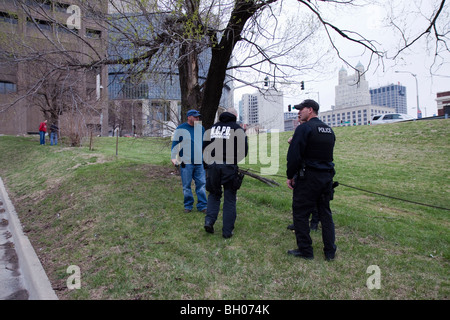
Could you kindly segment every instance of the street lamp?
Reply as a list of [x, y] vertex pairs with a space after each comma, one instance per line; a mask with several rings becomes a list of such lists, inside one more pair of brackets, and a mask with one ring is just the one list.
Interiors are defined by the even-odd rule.
[[312, 91], [305, 93], [309, 95], [311, 93], [316, 93], [318, 97], [317, 96], [318, 100], [319, 101], [317, 101], [320, 106], [320, 92], [317, 92]]
[[395, 71], [395, 73], [406, 73], [410, 74], [415, 78], [416, 86], [416, 93], [417, 103], [416, 101], [417, 107], [417, 117], [419, 117], [419, 110], [420, 112], [419, 105], [419, 97], [418, 84], [417, 75], [407, 71]]

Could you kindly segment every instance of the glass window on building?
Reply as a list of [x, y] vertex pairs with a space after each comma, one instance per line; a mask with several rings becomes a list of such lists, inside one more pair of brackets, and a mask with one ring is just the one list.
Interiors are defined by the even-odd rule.
[[0, 12], [0, 22], [4, 22], [14, 24], [18, 24], [18, 18], [17, 14], [15, 14], [4, 12]]
[[168, 102], [158, 101], [157, 102], [153, 102], [151, 103], [151, 107], [150, 114], [152, 114], [152, 118], [155, 120], [160, 121], [170, 121], [171, 117], [170, 116], [170, 107]]
[[0, 81], [0, 94], [7, 94], [16, 92], [17, 90], [16, 84], [9, 82], [4, 81]]
[[96, 39], [100, 39], [101, 37], [101, 33], [102, 35], [101, 31], [97, 30], [91, 29], [86, 28], [86, 36], [87, 38]]
[[27, 0], [26, 3], [27, 5], [35, 7], [40, 7], [46, 10], [51, 10], [52, 8], [52, 1], [50, 0]]
[[70, 5], [70, 4], [63, 3], [57, 2], [54, 5], [54, 7], [55, 11], [65, 13], [67, 13], [67, 10]]
[[39, 19], [31, 18], [28, 17], [27, 20], [27, 28], [33, 28], [38, 29], [44, 31], [51, 31], [52, 29], [52, 23], [49, 21]]

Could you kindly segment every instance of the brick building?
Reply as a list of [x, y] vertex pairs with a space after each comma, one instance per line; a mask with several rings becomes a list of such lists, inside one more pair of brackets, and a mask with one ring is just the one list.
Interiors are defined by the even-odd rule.
[[[88, 11], [81, 0], [24, 0], [20, 1], [0, 0], [0, 134], [19, 134], [34, 133], [38, 131], [39, 123], [46, 118], [50, 121], [71, 120], [71, 112], [78, 114], [83, 127], [90, 127], [103, 134], [108, 132], [107, 83], [107, 67], [96, 67], [80, 68], [79, 65], [88, 65], [93, 61], [106, 57], [107, 30], [95, 18], [95, 12], [107, 15], [107, 1], [89, 1], [93, 11]], [[51, 108], [51, 112], [44, 112], [45, 108]]]
[[447, 92], [438, 92], [436, 102], [437, 100], [437, 106], [438, 116], [444, 116], [445, 114], [450, 115], [450, 91], [445, 91]]

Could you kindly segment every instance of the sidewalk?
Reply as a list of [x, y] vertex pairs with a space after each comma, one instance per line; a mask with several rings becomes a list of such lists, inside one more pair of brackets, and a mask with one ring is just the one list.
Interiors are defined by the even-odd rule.
[[0, 179], [0, 300], [56, 300], [58, 299], [42, 266], [29, 240], [24, 234], [16, 212], [12, 203], [9, 198], [1, 178]]

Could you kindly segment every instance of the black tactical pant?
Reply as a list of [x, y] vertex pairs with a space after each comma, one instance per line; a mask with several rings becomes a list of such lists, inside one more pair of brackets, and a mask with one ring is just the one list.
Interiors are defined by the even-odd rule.
[[309, 217], [313, 211], [317, 209], [318, 214], [322, 227], [322, 238], [324, 246], [324, 253], [326, 258], [333, 259], [336, 251], [335, 238], [335, 229], [330, 206], [330, 201], [333, 196], [333, 190], [332, 186], [333, 182], [334, 170], [320, 171], [307, 168], [305, 172], [304, 178], [295, 180], [293, 195], [293, 216], [295, 232], [298, 249], [306, 256], [313, 257], [312, 241], [310, 235]]
[[206, 190], [209, 192], [207, 206], [207, 213], [205, 217], [205, 224], [214, 225], [217, 219], [219, 213], [222, 194], [222, 185], [223, 187], [224, 198], [223, 209], [223, 225], [222, 232], [223, 236], [228, 237], [232, 235], [234, 228], [236, 217], [236, 194], [241, 181], [238, 181], [238, 165], [222, 164], [212, 164], [207, 167]]

